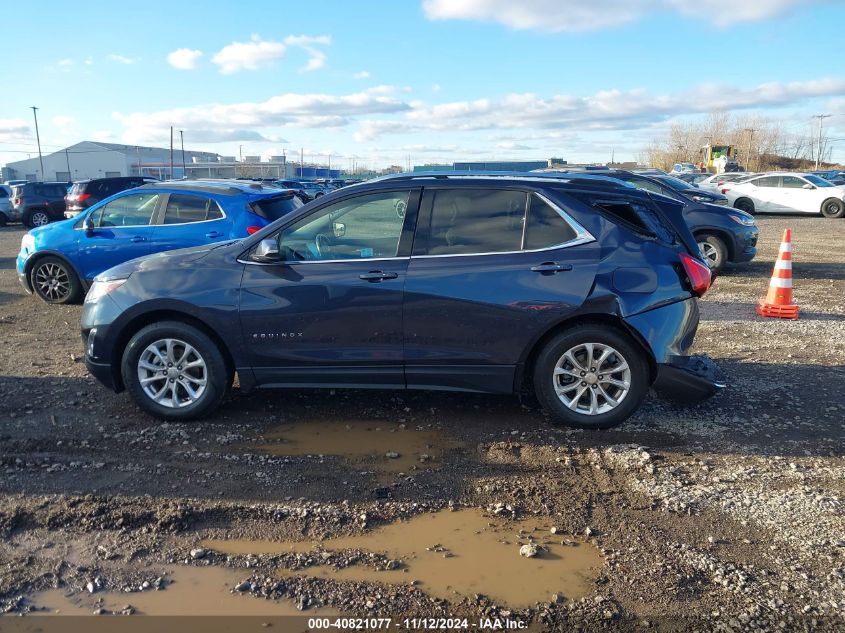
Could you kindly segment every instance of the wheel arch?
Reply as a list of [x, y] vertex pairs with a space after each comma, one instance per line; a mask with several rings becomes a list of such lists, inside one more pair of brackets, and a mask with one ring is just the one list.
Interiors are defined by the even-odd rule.
[[841, 207], [845, 207], [845, 202], [843, 199], [836, 196], [829, 196], [822, 201], [819, 207], [819, 211], [824, 217], [824, 209], [825, 205], [829, 203], [830, 201], [834, 201], [838, 202]]
[[145, 327], [154, 323], [164, 321], [176, 321], [196, 328], [208, 336], [218, 347], [230, 372], [234, 372], [236, 367], [232, 353], [222, 336], [208, 323], [195, 315], [180, 311], [176, 309], [159, 309], [141, 313], [133, 317], [121, 327], [119, 334], [115, 337], [111, 352], [110, 364], [117, 391], [125, 388], [120, 371], [123, 353], [130, 339], [139, 331]]
[[30, 291], [32, 291], [31, 277], [32, 271], [36, 263], [47, 257], [53, 257], [60, 260], [66, 264], [76, 276], [82, 286], [83, 290], [87, 292], [89, 285], [71, 260], [61, 252], [49, 250], [39, 250], [32, 254], [27, 260], [24, 266], [25, 281]]
[[703, 227], [705, 228], [697, 228], [693, 230], [693, 236], [697, 239], [701, 236], [707, 236], [712, 235], [719, 238], [724, 244], [727, 251], [729, 261], [733, 261], [735, 254], [735, 245], [733, 236], [727, 230], [719, 228]]
[[734, 201], [732, 206], [733, 208], [742, 210], [737, 204], [743, 201], [746, 201], [751, 204], [751, 206], [756, 212], [756, 205], [752, 199], [745, 195], [741, 195]]
[[577, 315], [554, 324], [539, 336], [528, 348], [517, 368], [514, 383], [514, 391], [518, 393], [524, 391], [525, 387], [530, 384], [533, 374], [533, 367], [537, 357], [542, 349], [549, 340], [561, 333], [578, 326], [593, 325], [609, 326], [630, 337], [642, 350], [649, 366], [649, 384], [653, 383], [657, 374], [657, 364], [651, 348], [639, 332], [625, 324], [624, 320], [618, 315], [603, 313]]

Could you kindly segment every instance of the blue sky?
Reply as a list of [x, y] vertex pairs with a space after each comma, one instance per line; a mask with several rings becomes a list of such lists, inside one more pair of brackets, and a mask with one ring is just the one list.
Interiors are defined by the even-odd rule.
[[388, 165], [465, 159], [562, 157], [576, 162], [634, 158], [653, 139], [662, 139], [672, 121], [694, 119], [716, 109], [773, 118], [793, 134], [808, 133], [811, 114], [828, 112], [835, 157], [845, 161], [845, 37], [845, 3], [802, 0], [428, 0], [345, 2], [158, 2], [103, 4], [78, 0], [73, 3], [39, 1], [37, 14], [20, 3], [4, 11], [6, 28], [1, 43], [8, 87], [0, 104], [0, 164], [36, 153], [30, 105], [37, 105], [44, 152], [85, 139], [165, 146], [171, 124], [185, 131], [186, 147], [229, 154], [293, 154], [304, 148], [307, 161], [332, 154], [334, 164]]

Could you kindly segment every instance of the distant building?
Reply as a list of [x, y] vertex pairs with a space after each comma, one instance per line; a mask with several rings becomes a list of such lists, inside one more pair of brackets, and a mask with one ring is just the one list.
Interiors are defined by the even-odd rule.
[[413, 167], [413, 172], [429, 172], [452, 171], [455, 169], [453, 164], [427, 164], [423, 165], [418, 165]]
[[526, 172], [549, 167], [549, 161], [543, 160], [541, 161], [493, 161], [471, 162], [455, 162], [453, 166], [454, 170], [459, 171], [503, 171]]
[[23, 179], [31, 181], [74, 181], [103, 177], [142, 175], [163, 179], [176, 178], [228, 178], [245, 177], [286, 179], [294, 177], [313, 178], [340, 178], [341, 170], [314, 165], [301, 166], [298, 161], [294, 163], [287, 161], [285, 156], [272, 156], [270, 161], [262, 162], [259, 155], [245, 156], [243, 161], [236, 161], [234, 156], [222, 156], [217, 153], [185, 150], [184, 155], [185, 166], [183, 170], [181, 149], [174, 147], [172, 173], [170, 163], [171, 157], [169, 148], [159, 148], [89, 141], [82, 141], [63, 150], [43, 155], [44, 175], [38, 157], [9, 163], [2, 170], [2, 180]]

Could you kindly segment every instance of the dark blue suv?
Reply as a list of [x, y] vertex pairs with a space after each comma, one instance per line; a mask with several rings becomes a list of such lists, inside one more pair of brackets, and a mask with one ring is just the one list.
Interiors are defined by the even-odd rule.
[[70, 303], [80, 298], [94, 277], [105, 270], [129, 260], [161, 251], [201, 245], [244, 237], [259, 230], [271, 222], [298, 209], [302, 204], [293, 191], [255, 183], [198, 180], [154, 183], [117, 193], [82, 211], [73, 218], [33, 229], [23, 237], [17, 261], [17, 273], [23, 288], [50, 303]]
[[713, 361], [688, 356], [699, 320], [697, 298], [709, 287], [710, 273], [684, 220], [681, 205], [607, 178], [462, 173], [402, 175], [342, 188], [240, 241], [164, 253], [122, 264], [97, 277], [87, 296], [81, 322], [86, 364], [92, 374], [115, 391], [127, 390], [144, 411], [162, 419], [183, 420], [206, 416], [221, 403], [237, 371], [241, 392], [268, 387], [331, 387], [450, 390], [512, 394], [530, 386], [553, 419], [569, 424], [602, 429], [622, 422], [638, 408], [651, 386], [691, 400], [710, 396], [722, 385]]

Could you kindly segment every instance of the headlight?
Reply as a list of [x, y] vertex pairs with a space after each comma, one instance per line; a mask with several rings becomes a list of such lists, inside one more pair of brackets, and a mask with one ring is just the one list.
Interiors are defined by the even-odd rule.
[[738, 224], [745, 226], [755, 226], [755, 221], [752, 215], [745, 214], [739, 214], [731, 213], [727, 215], [730, 219]]
[[34, 237], [28, 232], [21, 238], [21, 251], [27, 253], [34, 250]]
[[728, 206], [728, 200], [725, 198], [721, 198], [712, 202], [712, 204], [715, 204], [721, 206]]
[[107, 295], [122, 285], [127, 281], [127, 277], [123, 279], [119, 279], [100, 281], [94, 281], [89, 290], [85, 298], [85, 303], [92, 303]]

